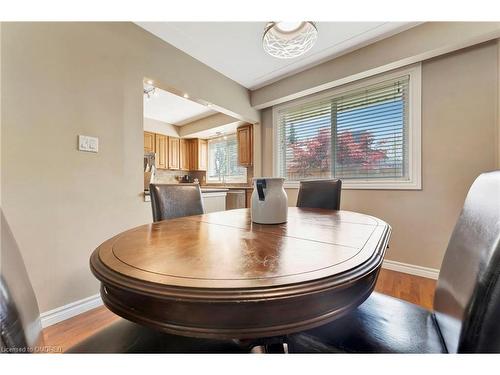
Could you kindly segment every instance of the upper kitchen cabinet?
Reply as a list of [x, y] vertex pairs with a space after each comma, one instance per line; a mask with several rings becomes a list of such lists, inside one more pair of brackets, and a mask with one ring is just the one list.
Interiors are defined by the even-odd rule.
[[180, 138], [168, 137], [168, 169], [176, 170], [180, 169]]
[[182, 139], [175, 137], [170, 137], [165, 135], [148, 132], [144, 132], [144, 152], [155, 152], [156, 156], [155, 161], [156, 168], [161, 169], [191, 171], [206, 171], [208, 167], [208, 141], [203, 139]]
[[180, 139], [180, 169], [186, 171], [190, 170], [190, 141], [186, 139]]
[[247, 167], [252, 165], [253, 161], [253, 133], [251, 124], [247, 124], [237, 128], [238, 157], [238, 161], [240, 165]]
[[168, 148], [169, 150], [168, 141], [168, 137], [164, 135], [159, 134], [155, 134], [155, 148], [156, 156], [155, 161], [156, 159], [156, 168], [163, 169], [167, 169], [168, 163]]
[[206, 171], [208, 168], [208, 141], [206, 140], [199, 139], [198, 142], [198, 170]]
[[198, 171], [206, 171], [208, 167], [208, 144], [207, 140], [199, 139], [190, 139], [189, 142], [189, 147], [190, 169]]
[[155, 152], [155, 134], [150, 132], [144, 132], [144, 152]]

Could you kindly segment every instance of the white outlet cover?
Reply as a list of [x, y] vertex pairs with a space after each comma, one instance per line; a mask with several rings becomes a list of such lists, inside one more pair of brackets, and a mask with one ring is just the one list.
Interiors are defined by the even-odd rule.
[[83, 135], [79, 135], [78, 138], [78, 147], [79, 151], [93, 152], [96, 153], [98, 152], [98, 138], [96, 137], [87, 136]]

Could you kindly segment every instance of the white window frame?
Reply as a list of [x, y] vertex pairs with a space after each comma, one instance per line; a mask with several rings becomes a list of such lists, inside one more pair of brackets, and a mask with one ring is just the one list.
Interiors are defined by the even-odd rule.
[[[421, 62], [395, 71], [360, 80], [355, 80], [336, 88], [330, 89], [319, 94], [315, 94], [279, 105], [273, 107], [272, 115], [273, 127], [273, 176], [278, 176], [279, 166], [279, 157], [278, 152], [279, 148], [278, 125], [278, 111], [321, 99], [335, 95], [340, 95], [344, 93], [400, 77], [409, 76], [408, 141], [408, 180], [394, 179], [342, 179], [342, 189], [369, 189], [392, 190], [422, 190], [421, 165]], [[290, 181], [286, 180], [284, 184], [285, 188], [299, 188], [300, 181]]]

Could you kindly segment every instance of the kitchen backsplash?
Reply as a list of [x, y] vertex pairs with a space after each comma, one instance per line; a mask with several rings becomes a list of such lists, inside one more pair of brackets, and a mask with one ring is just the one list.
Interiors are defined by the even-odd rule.
[[[182, 177], [187, 174], [194, 179], [198, 179], [199, 183], [203, 185], [207, 184], [206, 177], [206, 172], [202, 171], [179, 171], [171, 170], [157, 169], [155, 173], [154, 183], [166, 183], [164, 184], [178, 183]], [[253, 168], [249, 167], [247, 170], [247, 183], [232, 183], [229, 185], [251, 185], [253, 176]]]
[[190, 174], [183, 171], [165, 170], [161, 169], [157, 169], [155, 173], [154, 182], [157, 183], [171, 184], [172, 183], [179, 183], [178, 177], [179, 178], [186, 174]]

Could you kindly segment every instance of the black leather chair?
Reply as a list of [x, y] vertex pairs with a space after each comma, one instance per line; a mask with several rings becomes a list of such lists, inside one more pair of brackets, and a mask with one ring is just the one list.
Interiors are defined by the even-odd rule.
[[0, 345], [2, 352], [13, 353], [26, 353], [44, 345], [39, 311], [34, 292], [28, 277], [21, 254], [18, 249], [12, 233], [5, 219], [3, 212], [0, 212], [1, 228], [1, 264], [0, 287]]
[[150, 184], [150, 193], [152, 208], [154, 222], [186, 216], [198, 215], [204, 213], [203, 201], [199, 184]]
[[[2, 211], [1, 216], [1, 258], [2, 264], [0, 282], [0, 347], [2, 353], [26, 353], [43, 351], [43, 337], [38, 306], [22, 257]], [[124, 319], [120, 319], [68, 350], [73, 353], [238, 353], [247, 352], [251, 349], [230, 340], [197, 339], [168, 334], [135, 324]]]
[[150, 328], [133, 323], [123, 319], [116, 322], [78, 344], [70, 348], [66, 353], [173, 353], [194, 354], [209, 353], [213, 354], [226, 353], [248, 353], [251, 349], [241, 345], [235, 341], [227, 340], [204, 339], [194, 338], [172, 335]]
[[297, 201], [297, 207], [314, 208], [321, 208], [333, 210], [340, 210], [341, 190], [342, 181], [337, 179], [330, 179], [328, 180], [321, 180], [301, 181]]
[[434, 300], [434, 313], [398, 299], [374, 293], [352, 313], [321, 327], [288, 336], [288, 352], [301, 353], [319, 352], [324, 353], [346, 352], [351, 353], [479, 353], [500, 352], [500, 191], [500, 170], [480, 175], [469, 190], [464, 206], [453, 232], [442, 264]]

